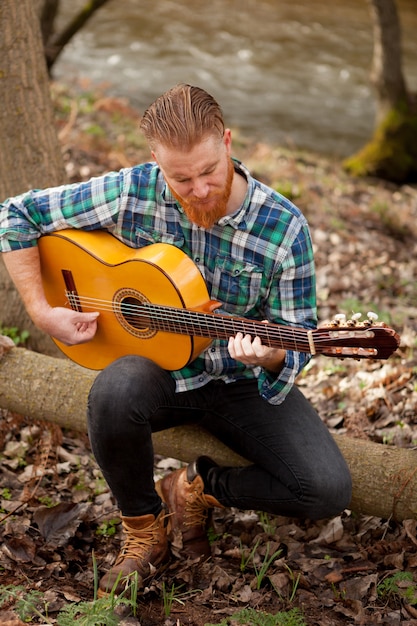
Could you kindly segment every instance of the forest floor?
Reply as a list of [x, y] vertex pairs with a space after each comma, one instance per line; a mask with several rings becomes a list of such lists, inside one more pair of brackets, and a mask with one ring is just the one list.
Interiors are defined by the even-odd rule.
[[[315, 357], [297, 381], [332, 432], [386, 445], [414, 449], [417, 443], [417, 186], [394, 186], [377, 180], [356, 180], [344, 174], [340, 160], [245, 140], [235, 131], [234, 154], [244, 160], [254, 174], [292, 199], [309, 219], [315, 250], [320, 325], [338, 313], [374, 312], [401, 335], [401, 348], [387, 361]], [[215, 511], [211, 527], [212, 557], [206, 564], [186, 562], [174, 557], [165, 571], [154, 578], [138, 601], [136, 616], [117, 608], [121, 624], [176, 626], [218, 624], [339, 626], [344, 624], [417, 625], [417, 519], [401, 521], [358, 515], [348, 509], [335, 519], [316, 522], [268, 516], [256, 511]], [[0, 591], [0, 624], [19, 626], [23, 624], [112, 624], [112, 617], [82, 617], [81, 608], [92, 605], [96, 577], [113, 563], [121, 542], [118, 512], [93, 458], [86, 435], [62, 430], [50, 424], [0, 410], [0, 504], [1, 508]], [[74, 181], [149, 159], [137, 128], [140, 113], [124, 101], [89, 92], [86, 84], [82, 95], [55, 84], [56, 120], [69, 179]], [[180, 464], [175, 459], [155, 458], [155, 474], [159, 476]]]

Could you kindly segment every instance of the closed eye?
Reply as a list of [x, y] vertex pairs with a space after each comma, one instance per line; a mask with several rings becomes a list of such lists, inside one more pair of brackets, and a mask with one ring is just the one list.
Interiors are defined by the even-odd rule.
[[[205, 177], [210, 175], [216, 170], [217, 164], [214, 164], [210, 166], [205, 170], [199, 174], [197, 178], [200, 178]], [[175, 181], [180, 184], [193, 182], [191, 181], [193, 180], [189, 177], [184, 178], [182, 177], [177, 177], [176, 176]]]

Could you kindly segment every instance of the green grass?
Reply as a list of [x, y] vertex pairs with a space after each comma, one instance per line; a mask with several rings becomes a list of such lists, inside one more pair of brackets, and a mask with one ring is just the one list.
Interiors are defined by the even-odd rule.
[[279, 612], [275, 615], [250, 608], [246, 608], [238, 612], [216, 624], [212, 623], [204, 625], [207, 626], [225, 626], [239, 624], [246, 626], [307, 626], [301, 613], [296, 607], [287, 612]]

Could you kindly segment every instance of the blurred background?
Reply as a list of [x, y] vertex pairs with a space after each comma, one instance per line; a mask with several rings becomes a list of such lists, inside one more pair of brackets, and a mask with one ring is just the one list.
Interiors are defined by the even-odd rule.
[[[242, 133], [256, 139], [343, 157], [359, 149], [372, 133], [374, 118], [374, 97], [369, 77], [372, 55], [372, 28], [367, 0], [210, 0], [116, 0], [103, 6], [67, 46], [53, 69], [53, 76], [68, 83], [84, 78], [105, 86], [107, 93], [128, 97], [141, 111], [161, 93], [177, 82], [189, 82], [205, 88], [218, 99], [224, 110], [228, 125], [241, 129]], [[417, 0], [397, 0], [403, 35], [403, 66], [409, 89], [417, 92]], [[78, 0], [62, 5], [62, 23], [72, 15]]]

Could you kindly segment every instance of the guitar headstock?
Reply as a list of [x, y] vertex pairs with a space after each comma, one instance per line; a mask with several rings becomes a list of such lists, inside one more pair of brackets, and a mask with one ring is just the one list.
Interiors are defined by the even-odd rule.
[[[339, 358], [372, 359], [387, 359], [398, 349], [400, 342], [400, 335], [384, 323], [377, 323], [378, 317], [374, 312], [367, 312], [367, 318], [361, 321], [361, 313], [354, 314], [348, 321], [344, 314], [339, 314], [329, 323], [314, 331], [314, 344], [318, 352], [328, 356]], [[320, 337], [316, 339], [315, 332], [319, 333]]]

